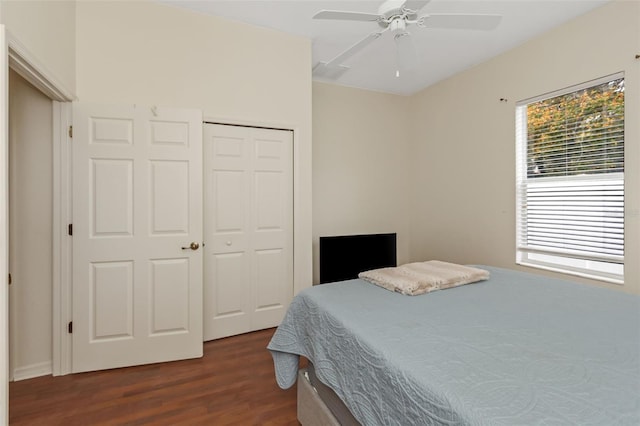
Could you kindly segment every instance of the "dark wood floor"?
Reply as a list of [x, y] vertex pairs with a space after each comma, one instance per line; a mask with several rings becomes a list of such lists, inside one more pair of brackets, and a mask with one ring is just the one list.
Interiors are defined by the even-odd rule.
[[282, 390], [275, 383], [272, 358], [266, 347], [275, 329], [271, 329], [205, 343], [203, 358], [199, 359], [56, 377], [48, 376], [10, 383], [10, 425], [191, 425], [298, 425], [296, 417], [296, 389]]

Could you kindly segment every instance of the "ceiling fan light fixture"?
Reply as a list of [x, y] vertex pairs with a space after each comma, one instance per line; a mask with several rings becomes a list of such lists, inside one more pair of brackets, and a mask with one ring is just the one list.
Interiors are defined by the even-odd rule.
[[394, 35], [394, 39], [396, 46], [396, 57], [398, 69], [405, 71], [413, 69], [416, 67], [417, 57], [415, 46], [412, 38], [408, 32]]
[[406, 34], [406, 21], [401, 17], [396, 17], [398, 18], [394, 18], [389, 24], [389, 27], [388, 27], [391, 32], [397, 36], [402, 34]]

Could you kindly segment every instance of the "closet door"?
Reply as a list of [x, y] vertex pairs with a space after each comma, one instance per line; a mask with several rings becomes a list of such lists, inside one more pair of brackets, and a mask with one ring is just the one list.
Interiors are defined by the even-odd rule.
[[280, 323], [293, 295], [293, 140], [291, 131], [210, 124], [204, 124], [204, 230], [205, 234], [204, 323], [204, 339], [209, 340], [276, 326]]

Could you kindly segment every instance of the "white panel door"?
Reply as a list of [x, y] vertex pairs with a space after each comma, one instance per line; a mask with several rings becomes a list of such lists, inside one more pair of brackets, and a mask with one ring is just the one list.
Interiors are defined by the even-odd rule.
[[88, 105], [74, 104], [73, 173], [73, 372], [78, 372], [190, 358], [202, 356], [202, 250], [198, 247], [202, 240], [202, 118], [200, 111], [120, 106]]
[[276, 326], [280, 323], [293, 295], [293, 146], [292, 131], [209, 124], [205, 124], [204, 135], [205, 252], [204, 317], [204, 339], [209, 340]]

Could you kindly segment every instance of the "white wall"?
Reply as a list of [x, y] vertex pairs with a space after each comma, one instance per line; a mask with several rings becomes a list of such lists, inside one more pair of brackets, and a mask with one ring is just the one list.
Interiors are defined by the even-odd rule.
[[203, 110], [205, 116], [225, 122], [252, 123], [294, 129], [294, 174], [296, 181], [294, 200], [296, 212], [294, 235], [295, 243], [295, 291], [311, 285], [312, 267], [311, 243], [311, 44], [307, 39], [146, 1], [128, 2], [92, 2], [78, 2], [76, 21], [77, 95], [80, 101], [106, 103], [151, 105], [196, 108]]
[[10, 271], [13, 283], [10, 287], [10, 359], [16, 379], [51, 373], [52, 342], [52, 212], [52, 101], [11, 70], [9, 84], [9, 193], [9, 241]]
[[380, 93], [320, 83], [313, 83], [313, 196], [314, 282], [319, 282], [318, 255], [318, 236], [397, 232], [398, 263], [406, 263], [409, 258], [409, 211], [407, 207], [410, 197], [408, 184], [409, 172], [407, 165], [409, 158], [409, 103], [406, 97]]
[[[626, 79], [625, 176], [626, 183], [625, 200], [625, 291], [640, 292], [640, 183], [640, 65], [635, 55], [640, 53], [640, 2], [618, 1], [595, 10], [517, 48], [427, 89], [412, 98], [412, 122], [414, 126], [411, 149], [413, 197], [410, 253], [413, 260], [434, 258], [462, 263], [476, 263], [515, 268], [515, 102], [624, 70]], [[576, 277], [577, 281], [606, 285]], [[499, 98], [508, 98], [508, 103], [500, 102]], [[539, 270], [518, 268], [534, 272]]]
[[76, 2], [67, 0], [48, 1], [44, 0], [1, 0], [0, 5], [0, 23], [4, 24], [11, 36], [18, 40], [38, 61], [38, 65], [46, 71], [48, 76], [60, 84], [68, 92], [72, 94], [75, 90], [75, 12]]

